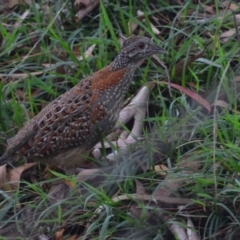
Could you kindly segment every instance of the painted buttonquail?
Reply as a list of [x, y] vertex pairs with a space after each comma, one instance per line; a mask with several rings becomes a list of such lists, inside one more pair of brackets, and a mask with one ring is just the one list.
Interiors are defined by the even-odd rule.
[[167, 52], [153, 43], [151, 39], [141, 36], [127, 38], [123, 43], [120, 52], [111, 64], [89, 76], [65, 93], [60, 96], [50, 103], [38, 114], [24, 125], [22, 129], [12, 138], [8, 140], [8, 145], [5, 152], [0, 159], [0, 165], [14, 161], [19, 158], [24, 157], [30, 160], [39, 161], [53, 165], [60, 165], [67, 168], [77, 167], [82, 155], [88, 155], [93, 147], [99, 140], [100, 136], [106, 136], [117, 121], [119, 114], [119, 110], [134, 74], [138, 62], [143, 59], [153, 54], [163, 54]]

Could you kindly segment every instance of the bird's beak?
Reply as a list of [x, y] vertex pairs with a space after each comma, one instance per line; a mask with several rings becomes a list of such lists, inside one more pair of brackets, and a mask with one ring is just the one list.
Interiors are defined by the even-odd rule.
[[157, 54], [168, 54], [168, 52], [164, 49], [160, 47], [156, 46], [155, 45], [155, 49], [154, 49]]

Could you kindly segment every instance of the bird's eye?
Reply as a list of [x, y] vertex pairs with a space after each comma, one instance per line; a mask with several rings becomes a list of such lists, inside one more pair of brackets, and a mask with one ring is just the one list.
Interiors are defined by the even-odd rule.
[[138, 42], [138, 48], [140, 49], [144, 49], [145, 45], [145, 43], [144, 42], [140, 42], [139, 44]]

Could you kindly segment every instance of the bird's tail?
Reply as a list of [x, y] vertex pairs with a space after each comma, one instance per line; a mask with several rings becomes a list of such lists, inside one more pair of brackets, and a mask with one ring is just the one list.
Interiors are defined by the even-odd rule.
[[0, 166], [1, 166], [7, 163], [11, 163], [11, 162], [15, 161], [15, 160], [17, 156], [16, 155], [12, 155], [10, 156], [7, 154], [3, 154], [0, 158]]

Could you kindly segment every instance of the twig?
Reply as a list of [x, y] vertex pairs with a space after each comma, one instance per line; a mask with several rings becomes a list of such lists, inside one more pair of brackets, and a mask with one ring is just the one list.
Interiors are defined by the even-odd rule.
[[193, 203], [191, 199], [185, 198], [168, 197], [158, 196], [157, 197], [150, 195], [130, 194], [126, 194], [128, 195], [121, 195], [113, 198], [111, 199], [115, 202], [126, 200], [135, 200], [150, 201], [163, 203], [180, 205], [183, 204], [188, 204]]

